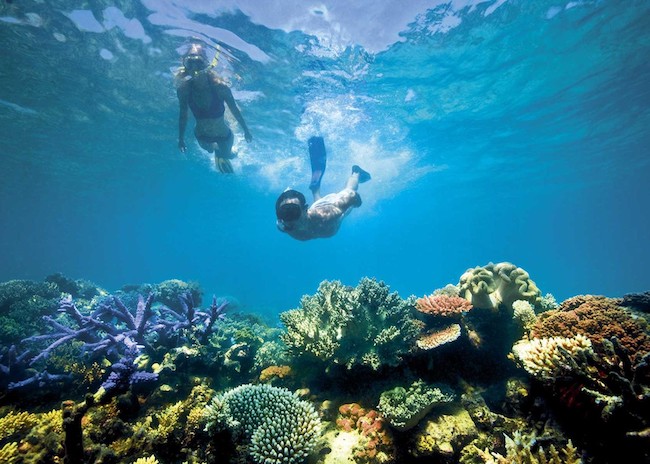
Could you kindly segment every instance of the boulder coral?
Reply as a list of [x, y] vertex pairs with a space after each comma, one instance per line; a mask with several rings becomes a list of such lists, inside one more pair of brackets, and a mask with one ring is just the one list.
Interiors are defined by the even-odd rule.
[[363, 278], [356, 288], [342, 285], [339, 281], [325, 281], [321, 283], [316, 294], [302, 297], [300, 308], [287, 311], [280, 314], [280, 319], [286, 327], [286, 333], [282, 333], [282, 339], [293, 356], [310, 360], [319, 360], [324, 363], [344, 366], [348, 369], [361, 365], [377, 370], [383, 365], [397, 365], [405, 354], [411, 350], [415, 339], [419, 334], [421, 325], [411, 316], [414, 298], [403, 300], [396, 292], [390, 293], [388, 286], [373, 279]]

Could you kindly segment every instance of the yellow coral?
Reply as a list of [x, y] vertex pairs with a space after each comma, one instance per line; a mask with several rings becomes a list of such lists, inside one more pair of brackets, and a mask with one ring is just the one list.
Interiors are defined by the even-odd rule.
[[259, 376], [259, 381], [264, 383], [277, 378], [281, 379], [287, 376], [292, 374], [291, 367], [283, 365], [284, 366], [270, 366], [262, 370]]
[[173, 433], [174, 429], [181, 423], [180, 418], [183, 413], [184, 405], [183, 400], [169, 406], [155, 416], [158, 421], [158, 426], [156, 430], [156, 435], [163, 440]]
[[159, 464], [159, 462], [154, 455], [144, 458], [139, 458], [133, 463], [136, 464]]
[[592, 345], [590, 340], [583, 335], [579, 334], [570, 338], [561, 337], [540, 338], [529, 340], [523, 340], [516, 343], [512, 349], [512, 353], [515, 359], [528, 373], [537, 378], [544, 379], [551, 379], [560, 373], [562, 369], [566, 369], [568, 357], [575, 358], [581, 354], [592, 352]]
[[36, 415], [25, 412], [17, 412], [11, 411], [1, 418], [0, 419], [0, 440], [3, 440], [17, 433], [25, 431], [32, 428], [36, 424], [37, 420]]
[[7, 464], [17, 463], [19, 459], [18, 443], [14, 442], [11, 442], [4, 445], [0, 450], [0, 462]]

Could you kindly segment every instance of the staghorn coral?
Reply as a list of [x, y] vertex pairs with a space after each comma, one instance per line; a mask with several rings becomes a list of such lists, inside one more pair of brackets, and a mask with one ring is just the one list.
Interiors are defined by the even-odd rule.
[[511, 310], [513, 301], [520, 300], [525, 300], [536, 306], [541, 303], [541, 293], [526, 271], [508, 262], [496, 263], [498, 264], [489, 263], [485, 266], [468, 269], [460, 278], [459, 286], [459, 295], [472, 303], [474, 307], [485, 309], [497, 309], [500, 305]]
[[136, 464], [159, 464], [159, 462], [154, 455], [152, 455], [145, 458], [139, 458], [133, 463]]
[[442, 329], [431, 331], [419, 337], [416, 341], [416, 345], [419, 349], [427, 351], [457, 340], [461, 334], [461, 326], [458, 324], [451, 324], [451, 325]]
[[582, 464], [582, 459], [578, 451], [569, 439], [565, 446], [559, 450], [552, 443], [548, 449], [548, 453], [544, 450], [542, 446], [537, 446], [537, 438], [533, 435], [525, 435], [516, 430], [511, 437], [505, 434], [505, 439], [506, 457], [496, 452], [491, 452], [487, 449], [478, 453], [483, 459], [486, 464], [508, 464], [512, 463], [541, 464]]
[[246, 443], [250, 457], [259, 464], [297, 464], [303, 462], [315, 447], [320, 434], [320, 421], [316, 412], [311, 404], [285, 389], [264, 385], [255, 385], [245, 384], [214, 397], [206, 409], [207, 426], [206, 430], [214, 432], [223, 429], [229, 429], [235, 437], [242, 436]]
[[581, 334], [573, 337], [554, 337], [519, 341], [512, 347], [512, 352], [517, 363], [534, 377], [543, 380], [551, 380], [571, 369], [571, 358], [577, 358], [586, 353], [592, 352], [592, 345], [590, 340]]
[[447, 403], [453, 401], [455, 397], [454, 393], [447, 387], [430, 386], [426, 384], [421, 379], [411, 384], [408, 389], [400, 386], [382, 393], [379, 400], [378, 409], [391, 426], [400, 431], [405, 431], [412, 428], [433, 409], [433, 407], [441, 403]]
[[325, 363], [342, 365], [351, 370], [356, 365], [364, 365], [376, 369], [383, 365], [397, 365], [403, 355], [409, 351], [415, 338], [419, 332], [419, 325], [410, 315], [413, 299], [403, 300], [395, 293], [390, 293], [386, 284], [364, 277], [356, 288], [343, 286], [339, 281], [325, 281], [320, 284], [317, 294], [310, 296], [304, 296], [301, 301], [301, 308], [288, 311], [279, 315], [287, 330], [281, 337], [292, 355], [300, 358], [317, 359]]
[[8, 438], [18, 434], [23, 434], [34, 426], [37, 422], [37, 417], [33, 414], [24, 411], [20, 412], [10, 411], [0, 418], [0, 441], [6, 440]]
[[415, 306], [417, 310], [423, 313], [436, 316], [456, 318], [461, 316], [463, 313], [471, 310], [473, 306], [470, 302], [463, 298], [456, 296], [450, 296], [442, 294], [438, 296], [434, 294], [417, 299]]
[[566, 337], [581, 333], [592, 341], [595, 353], [603, 353], [603, 341], [616, 337], [621, 345], [629, 352], [633, 363], [640, 359], [650, 352], [650, 335], [647, 322], [643, 318], [635, 317], [626, 309], [619, 306], [619, 300], [600, 296], [582, 295], [565, 300], [558, 309], [541, 313], [531, 329], [531, 337], [540, 338], [557, 336]]
[[20, 454], [18, 448], [18, 442], [9, 442], [0, 448], [0, 462], [7, 464], [12, 464], [20, 462]]

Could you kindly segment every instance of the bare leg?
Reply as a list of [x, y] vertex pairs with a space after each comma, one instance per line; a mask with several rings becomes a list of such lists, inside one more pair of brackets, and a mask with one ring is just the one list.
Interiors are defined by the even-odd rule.
[[354, 191], [357, 191], [359, 184], [369, 181], [371, 178], [370, 174], [355, 164], [352, 168], [352, 172], [350, 176], [345, 187]]
[[318, 200], [322, 197], [320, 191], [320, 185], [319, 185], [315, 187], [310, 187], [311, 190], [313, 195], [313, 201], [317, 201]]

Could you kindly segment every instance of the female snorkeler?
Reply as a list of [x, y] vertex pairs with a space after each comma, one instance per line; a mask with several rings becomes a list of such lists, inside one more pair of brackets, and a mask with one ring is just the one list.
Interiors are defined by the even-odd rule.
[[209, 66], [206, 53], [202, 45], [198, 43], [192, 43], [183, 58], [183, 66], [175, 76], [177, 92], [179, 103], [179, 131], [178, 146], [181, 152], [185, 153], [187, 149], [184, 138], [188, 115], [188, 107], [192, 112], [196, 121], [194, 134], [201, 147], [210, 153], [214, 153], [216, 167], [223, 173], [232, 173], [233, 169], [229, 160], [237, 156], [232, 151], [234, 136], [232, 131], [227, 124], [224, 117], [226, 104], [241, 127], [246, 141], [251, 142], [252, 136], [235, 101], [230, 89]]

